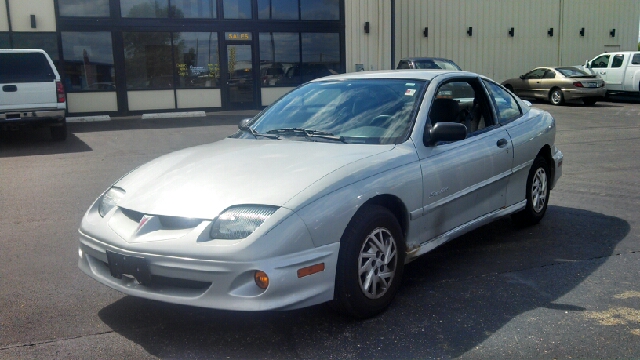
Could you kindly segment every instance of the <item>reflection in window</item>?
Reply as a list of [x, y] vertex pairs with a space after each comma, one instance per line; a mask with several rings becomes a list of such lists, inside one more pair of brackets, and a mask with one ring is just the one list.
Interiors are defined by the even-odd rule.
[[111, 34], [107, 32], [61, 32], [63, 52], [65, 63], [65, 89], [70, 90], [115, 90], [115, 72], [111, 38]]
[[60, 73], [59, 60], [59, 52], [56, 34], [53, 33], [13, 32], [13, 49], [43, 49], [53, 61], [56, 68]]
[[[125, 55], [125, 64], [127, 89], [169, 89], [173, 87], [173, 64], [171, 44], [171, 33], [167, 32], [123, 32]], [[181, 40], [176, 37], [175, 42], [177, 43]]]
[[616, 68], [621, 67], [624, 61], [624, 55], [615, 55], [613, 58], [611, 67], [614, 68]]
[[[286, 78], [285, 75], [289, 70], [295, 67], [299, 67], [300, 57], [299, 33], [260, 33], [260, 80], [262, 86], [274, 86], [278, 85], [285, 86], [297, 85], [300, 81], [299, 77]], [[293, 71], [289, 72], [293, 75]]]
[[58, 0], [58, 4], [60, 16], [81, 17], [110, 17], [109, 0]]
[[252, 19], [251, 0], [223, 0], [224, 18], [227, 19]]
[[168, 0], [121, 0], [120, 3], [122, 17], [135, 18], [168, 18]]
[[303, 83], [321, 77], [336, 74], [340, 71], [340, 51], [339, 34], [335, 33], [302, 33], [302, 63], [299, 72]]
[[339, 0], [302, 0], [300, 3], [301, 16], [302, 20], [340, 20]]
[[258, 19], [296, 20], [299, 20], [299, 7], [298, 0], [257, 0], [258, 8]]
[[176, 69], [179, 81], [178, 87], [182, 88], [203, 87], [217, 87], [220, 74], [217, 33], [210, 33], [198, 32], [191, 33], [183, 32], [175, 34], [176, 42], [174, 42], [175, 50], [177, 52]]
[[216, 18], [216, 0], [171, 0], [171, 5], [173, 9], [173, 18]]

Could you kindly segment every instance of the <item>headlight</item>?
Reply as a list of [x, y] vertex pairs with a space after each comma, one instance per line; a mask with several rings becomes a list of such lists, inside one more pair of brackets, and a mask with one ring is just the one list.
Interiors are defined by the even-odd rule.
[[242, 239], [247, 237], [253, 233], [260, 225], [279, 208], [275, 206], [245, 205], [241, 206], [230, 207], [226, 210], [215, 219], [210, 230], [210, 237], [213, 239]]
[[103, 217], [112, 209], [117, 205], [120, 200], [124, 197], [125, 193], [123, 189], [112, 187], [105, 193], [99, 205], [99, 214]]

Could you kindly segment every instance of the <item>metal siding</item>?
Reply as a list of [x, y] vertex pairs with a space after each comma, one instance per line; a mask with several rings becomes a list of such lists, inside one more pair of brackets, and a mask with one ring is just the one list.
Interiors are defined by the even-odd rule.
[[[347, 21], [345, 32], [346, 50], [346, 66], [347, 72], [351, 72], [355, 71], [355, 64], [363, 64], [366, 70], [372, 70], [391, 69], [391, 64], [390, 33], [391, 21], [390, 17], [391, 11], [391, 7], [388, 1], [382, 0], [352, 0], [350, 1], [345, 1], [345, 14]], [[365, 22], [369, 22], [370, 26], [370, 31], [368, 35], [364, 31], [364, 26]]]
[[[47, 32], [56, 31], [56, 22], [54, 4], [54, 0], [9, 0], [9, 6], [11, 17], [12, 30], [20, 32]], [[36, 29], [31, 28], [31, 20], [30, 15], [36, 15]]]
[[6, 4], [3, 0], [0, 3], [0, 32], [5, 32], [9, 31], [8, 19], [7, 17]]

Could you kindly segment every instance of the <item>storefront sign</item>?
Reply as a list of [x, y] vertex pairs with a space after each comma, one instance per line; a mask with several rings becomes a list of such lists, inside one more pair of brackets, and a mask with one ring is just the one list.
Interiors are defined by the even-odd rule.
[[252, 40], [252, 34], [249, 32], [226, 32], [225, 35], [226, 39], [228, 40], [247, 41]]

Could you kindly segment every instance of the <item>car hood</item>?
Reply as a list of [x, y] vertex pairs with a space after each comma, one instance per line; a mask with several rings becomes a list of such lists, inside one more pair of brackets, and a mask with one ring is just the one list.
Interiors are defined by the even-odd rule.
[[306, 188], [336, 170], [365, 158], [393, 149], [394, 145], [365, 145], [283, 140], [264, 140], [226, 139], [218, 142], [182, 150], [158, 158], [131, 172], [115, 184], [127, 192], [119, 206], [147, 214], [212, 219], [229, 206], [241, 204], [258, 204], [282, 206], [286, 207], [287, 202]]

